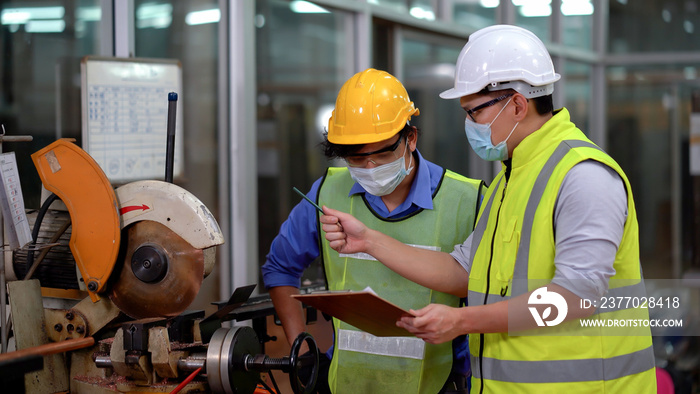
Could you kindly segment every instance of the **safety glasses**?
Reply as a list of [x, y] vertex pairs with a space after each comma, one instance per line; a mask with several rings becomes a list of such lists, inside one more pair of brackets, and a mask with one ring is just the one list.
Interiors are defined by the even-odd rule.
[[513, 94], [514, 93], [509, 93], [496, 98], [492, 100], [486, 102], [466, 111], [467, 115], [471, 118], [472, 121], [476, 122], [476, 120], [473, 115], [473, 114], [482, 109], [492, 106], [505, 99], [512, 96]]

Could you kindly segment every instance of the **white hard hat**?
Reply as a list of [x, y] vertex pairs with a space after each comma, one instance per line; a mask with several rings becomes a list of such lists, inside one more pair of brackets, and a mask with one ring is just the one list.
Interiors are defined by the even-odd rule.
[[546, 48], [540, 39], [528, 30], [513, 25], [496, 25], [481, 29], [470, 35], [469, 40], [461, 51], [456, 64], [454, 88], [441, 92], [440, 97], [444, 99], [454, 99], [478, 92], [486, 88], [491, 91], [509, 89], [513, 89], [527, 97], [532, 98], [552, 94], [554, 82], [560, 79], [560, 75], [555, 72], [551, 58]]

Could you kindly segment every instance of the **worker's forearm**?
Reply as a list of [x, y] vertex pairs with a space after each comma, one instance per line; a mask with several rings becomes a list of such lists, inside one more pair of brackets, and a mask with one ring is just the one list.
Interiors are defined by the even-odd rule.
[[[470, 333], [514, 332], [539, 328], [530, 311], [528, 302], [532, 291], [505, 301], [498, 302], [487, 305], [478, 305], [460, 309], [463, 332]], [[567, 313], [565, 321], [589, 317], [594, 313], [594, 308], [584, 309], [580, 307], [580, 298], [571, 292], [559, 286], [550, 284], [547, 289], [560, 295], [565, 299], [567, 306]], [[557, 314], [563, 312], [557, 310]]]
[[481, 333], [508, 332], [508, 301], [505, 301], [492, 304], [484, 305], [470, 306], [458, 309], [461, 319], [461, 332], [466, 334]]
[[468, 274], [451, 255], [447, 253], [412, 247], [382, 233], [374, 230], [370, 230], [368, 239], [367, 252], [389, 268], [402, 276], [423, 286], [439, 291], [463, 297], [467, 295], [468, 279]]
[[302, 305], [299, 301], [290, 296], [294, 294], [299, 294], [299, 289], [292, 286], [282, 286], [270, 288], [269, 293], [274, 305], [275, 309], [284, 329], [285, 335], [290, 345], [294, 342], [298, 335], [306, 330], [305, 322]]

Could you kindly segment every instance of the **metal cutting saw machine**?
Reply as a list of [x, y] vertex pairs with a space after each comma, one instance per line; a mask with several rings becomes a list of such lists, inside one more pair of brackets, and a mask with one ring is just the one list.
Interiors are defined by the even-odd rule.
[[[303, 334], [294, 342], [290, 356], [274, 359], [263, 354], [264, 340], [254, 329], [244, 325], [225, 328], [222, 322], [240, 318], [255, 285], [239, 288], [208, 317], [201, 311], [187, 310], [198, 293], [203, 280], [214, 269], [216, 247], [225, 241], [216, 219], [203, 203], [188, 191], [172, 183], [154, 180], [138, 181], [114, 188], [96, 162], [78, 146], [66, 140], [59, 140], [31, 155], [45, 189], [51, 193], [39, 211], [27, 216], [34, 229], [32, 245], [14, 252], [11, 264], [6, 257], [10, 319], [2, 327], [4, 333], [11, 332], [18, 350], [0, 355], [0, 383], [17, 384], [28, 393], [59, 392], [84, 393], [177, 392], [251, 393], [275, 391], [262, 382], [260, 374], [278, 369], [288, 373], [294, 393], [313, 392], [317, 373], [318, 349], [311, 335]], [[313, 372], [305, 379], [300, 378], [300, 371], [305, 364]], [[306, 346], [312, 351], [303, 357], [299, 350]], [[62, 202], [66, 211], [50, 208]], [[52, 299], [55, 305], [46, 305]]]

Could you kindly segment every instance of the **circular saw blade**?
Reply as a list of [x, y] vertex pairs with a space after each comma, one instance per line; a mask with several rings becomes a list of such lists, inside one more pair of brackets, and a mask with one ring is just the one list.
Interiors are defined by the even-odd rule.
[[204, 271], [204, 255], [202, 249], [196, 249], [167, 227], [155, 221], [140, 221], [130, 225], [123, 230], [122, 239], [123, 250], [121, 263], [116, 267], [109, 297], [121, 311], [133, 318], [168, 317], [179, 315], [189, 306], [196, 296], [202, 284]]

